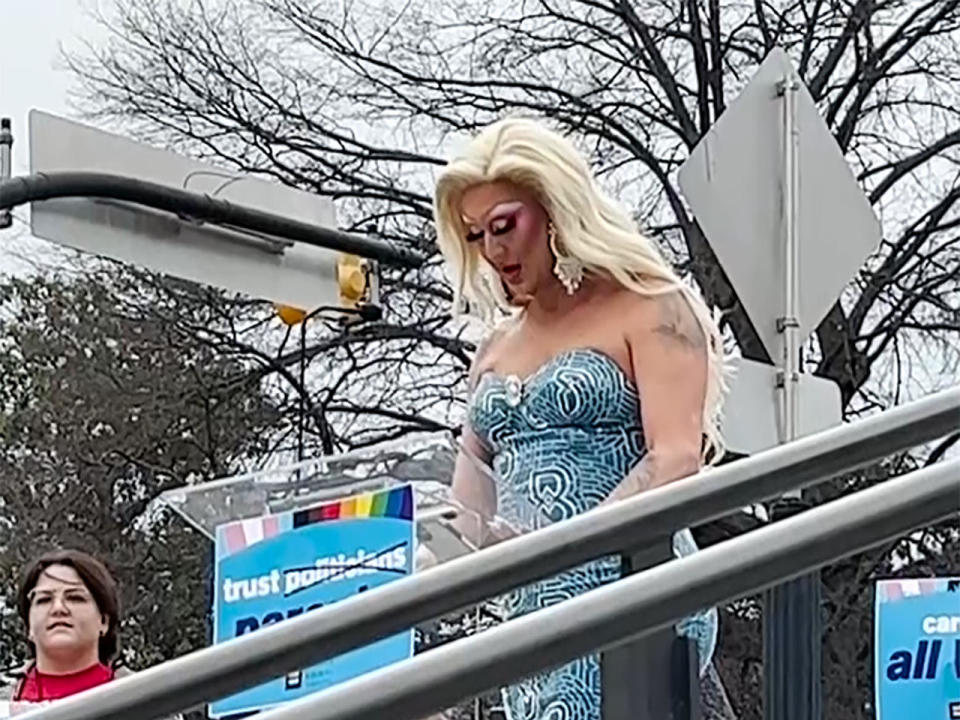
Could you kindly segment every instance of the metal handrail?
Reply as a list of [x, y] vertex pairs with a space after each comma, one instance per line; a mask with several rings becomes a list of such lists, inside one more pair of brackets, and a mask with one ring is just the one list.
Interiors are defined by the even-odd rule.
[[960, 463], [959, 459], [916, 471], [703, 550], [681, 560], [669, 562], [470, 637], [455, 641], [406, 661], [367, 674], [257, 716], [261, 720], [417, 720], [468, 698], [531, 674], [625, 642], [671, 624], [692, 613], [787, 580], [957, 513], [960, 508]]
[[679, 528], [700, 524], [796, 488], [805, 487], [891, 454], [941, 436], [957, 427], [960, 416], [960, 391], [957, 387], [850, 424], [834, 428], [587, 513], [306, 614], [224, 643], [197, 651], [60, 702], [35, 714], [34, 720], [120, 720], [159, 717], [218, 698], [372, 642], [438, 616], [590, 560], [642, 544]]

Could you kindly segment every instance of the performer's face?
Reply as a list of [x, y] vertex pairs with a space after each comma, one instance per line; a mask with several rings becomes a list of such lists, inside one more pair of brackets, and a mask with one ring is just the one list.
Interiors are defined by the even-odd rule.
[[461, 201], [461, 215], [466, 228], [466, 242], [477, 246], [483, 256], [497, 272], [515, 302], [522, 302], [554, 280], [552, 272], [553, 259], [548, 245], [546, 212], [531, 192], [510, 183], [494, 182], [474, 186], [465, 192]]

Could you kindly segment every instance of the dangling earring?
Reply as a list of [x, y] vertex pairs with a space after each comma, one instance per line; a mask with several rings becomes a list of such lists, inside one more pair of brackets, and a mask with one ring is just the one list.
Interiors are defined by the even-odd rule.
[[566, 289], [568, 295], [573, 295], [579, 288], [583, 280], [584, 268], [582, 263], [579, 259], [561, 254], [557, 246], [557, 234], [556, 229], [552, 221], [548, 221], [548, 238], [549, 246], [555, 258], [555, 264], [553, 270], [554, 274]]

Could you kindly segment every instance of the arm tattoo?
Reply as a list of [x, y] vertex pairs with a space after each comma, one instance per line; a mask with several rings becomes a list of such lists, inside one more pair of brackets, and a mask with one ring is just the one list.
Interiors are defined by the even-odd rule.
[[631, 469], [627, 475], [601, 504], [605, 505], [649, 490], [662, 483], [663, 478], [657, 478], [656, 459], [651, 453], [647, 453], [636, 466]]
[[642, 458], [628, 473], [600, 505], [606, 505], [631, 496], [643, 493], [682, 478], [695, 474], [699, 469], [699, 462], [695, 459], [686, 459], [682, 456], [674, 454], [665, 456], [659, 455], [654, 451], [649, 451]]
[[666, 339], [678, 343], [687, 349], [700, 349], [705, 347], [705, 334], [688, 303], [686, 298], [681, 292], [677, 291], [658, 297], [658, 307], [659, 317], [658, 322], [653, 331]]

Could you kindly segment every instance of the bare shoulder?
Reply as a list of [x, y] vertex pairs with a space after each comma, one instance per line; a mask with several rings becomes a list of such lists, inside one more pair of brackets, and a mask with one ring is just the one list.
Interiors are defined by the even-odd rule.
[[472, 360], [469, 375], [469, 388], [473, 388], [484, 371], [489, 368], [497, 354], [499, 346], [502, 345], [504, 339], [514, 331], [514, 321], [509, 320], [500, 323], [491, 330], [478, 344]]
[[630, 318], [628, 334], [636, 338], [641, 337], [652, 344], [691, 351], [701, 351], [706, 347], [707, 339], [703, 328], [695, 314], [686, 295], [681, 290], [654, 296], [644, 296], [634, 292], [623, 292], [616, 298], [622, 317]]

